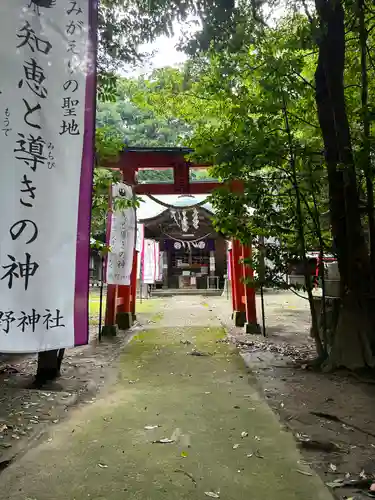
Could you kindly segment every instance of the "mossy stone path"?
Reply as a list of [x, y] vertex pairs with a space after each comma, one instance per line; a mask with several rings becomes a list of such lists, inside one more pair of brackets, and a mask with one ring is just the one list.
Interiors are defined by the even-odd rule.
[[[278, 420], [258, 393], [253, 375], [246, 370], [238, 354], [223, 341], [225, 332], [219, 325], [170, 327], [172, 312], [165, 308], [162, 315], [154, 326], [138, 334], [125, 349], [118, 364], [118, 380], [92, 404], [77, 408], [66, 421], [54, 427], [50, 439], [33, 449], [1, 474], [1, 498], [9, 500], [82, 500], [87, 498], [98, 500], [194, 500], [212, 498], [231, 500], [332, 500], [331, 496], [318, 477], [302, 463], [292, 436], [283, 431]], [[167, 439], [173, 442], [155, 442]]]

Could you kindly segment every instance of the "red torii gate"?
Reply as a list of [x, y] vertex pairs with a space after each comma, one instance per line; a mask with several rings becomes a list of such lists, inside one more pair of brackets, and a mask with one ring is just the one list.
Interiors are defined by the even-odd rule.
[[[221, 182], [190, 182], [190, 169], [198, 169], [207, 168], [211, 165], [195, 164], [186, 160], [185, 156], [194, 150], [187, 148], [146, 148], [137, 147], [124, 149], [119, 155], [117, 161], [109, 163], [105, 166], [122, 171], [122, 180], [133, 187], [134, 193], [140, 195], [144, 194], [157, 195], [206, 194], [221, 186]], [[230, 260], [232, 291], [233, 318], [236, 326], [246, 326], [247, 333], [259, 333], [260, 329], [257, 320], [256, 312], [255, 291], [254, 287], [244, 284], [244, 278], [253, 277], [253, 270], [243, 263], [243, 259], [251, 256], [251, 246], [245, 246], [233, 239], [230, 254]], [[128, 286], [108, 285], [107, 292], [107, 299], [104, 329], [112, 331], [116, 324], [122, 329], [126, 329], [131, 326], [135, 318], [136, 308], [137, 252], [134, 250], [131, 284]], [[136, 175], [139, 169], [173, 169], [174, 179], [173, 183], [153, 183], [137, 184]], [[234, 191], [238, 192], [244, 190], [241, 181], [232, 181], [230, 187]]]

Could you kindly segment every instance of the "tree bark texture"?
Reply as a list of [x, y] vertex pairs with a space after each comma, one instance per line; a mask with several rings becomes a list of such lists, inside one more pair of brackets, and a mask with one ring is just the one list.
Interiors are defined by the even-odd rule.
[[370, 270], [368, 250], [362, 226], [357, 181], [344, 93], [345, 40], [344, 10], [341, 0], [315, 0], [316, 8], [320, 22], [318, 63], [315, 74], [317, 111], [324, 143], [329, 188], [332, 235], [341, 277], [342, 297], [336, 331], [332, 336], [332, 343], [329, 350], [331, 367], [344, 366], [352, 369], [373, 363], [369, 340], [372, 328], [372, 320], [370, 312]]

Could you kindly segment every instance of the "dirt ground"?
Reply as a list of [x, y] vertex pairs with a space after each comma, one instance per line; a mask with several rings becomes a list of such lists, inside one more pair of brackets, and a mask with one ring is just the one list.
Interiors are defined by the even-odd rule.
[[[243, 335], [242, 329], [233, 328], [230, 318], [230, 301], [225, 297], [200, 298], [210, 317], [218, 319], [228, 332], [229, 339], [237, 344], [247, 365], [257, 378], [260, 391], [284, 424], [299, 440], [313, 439], [317, 449], [306, 449], [306, 443], [302, 449], [306, 462], [320, 474], [324, 481], [331, 483], [339, 479], [365, 479], [375, 473], [375, 463], [373, 457], [375, 446], [375, 415], [373, 410], [375, 397], [375, 386], [371, 380], [361, 381], [347, 373], [321, 374], [297, 367], [292, 362], [297, 358], [308, 358], [315, 353], [309, 334], [310, 327], [308, 305], [305, 300], [285, 292], [267, 292], [265, 296], [266, 330], [267, 338]], [[26, 389], [35, 370], [35, 359], [29, 358], [12, 360], [0, 366], [0, 470], [29, 447], [48, 434], [50, 426], [63, 421], [72, 407], [78, 404], [94, 404], [99, 389], [113, 376], [112, 365], [130, 336], [122, 335], [98, 345], [95, 339], [97, 328], [93, 327], [91, 346], [70, 351], [63, 365], [63, 376], [58, 382], [42, 391]], [[138, 316], [142, 324], [154, 324], [161, 315], [172, 318], [175, 300], [190, 300], [175, 297], [170, 299], [145, 301], [144, 312]], [[366, 489], [350, 488], [338, 488], [332, 491], [339, 498], [367, 498]], [[184, 320], [187, 326], [199, 324], [199, 319], [193, 311]], [[258, 302], [258, 319], [262, 317]]]
[[[228, 310], [223, 310], [222, 300], [208, 299], [209, 307], [218, 313], [229, 332], [230, 339], [237, 344], [247, 365], [255, 375], [265, 398], [287, 428], [291, 430], [299, 441], [308, 437], [317, 441], [317, 449], [303, 449], [306, 460], [320, 475], [327, 484], [343, 478], [356, 480], [369, 478], [375, 474], [375, 415], [374, 411], [375, 393], [375, 379], [359, 379], [347, 372], [337, 372], [333, 374], [323, 374], [307, 370], [303, 363], [301, 369], [293, 362], [297, 359], [313, 358], [315, 354], [313, 343], [309, 335], [310, 321], [307, 301], [290, 293], [282, 292], [265, 293], [266, 340], [258, 336], [244, 335], [242, 329], [232, 327], [228, 319]], [[335, 488], [334, 493], [339, 499], [350, 498], [359, 499], [368, 497], [366, 488], [346, 488]], [[258, 299], [258, 318], [261, 318], [259, 297]], [[338, 449], [326, 450], [334, 447]]]

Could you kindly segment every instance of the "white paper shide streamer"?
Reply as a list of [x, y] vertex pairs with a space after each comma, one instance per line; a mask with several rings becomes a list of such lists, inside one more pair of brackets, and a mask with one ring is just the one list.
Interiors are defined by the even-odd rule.
[[113, 211], [111, 219], [110, 242], [109, 240], [110, 251], [108, 255], [107, 268], [107, 283], [113, 285], [130, 285], [130, 280], [133, 262], [133, 254], [135, 246], [136, 230], [136, 220], [135, 209], [131, 207], [129, 208], [115, 210], [116, 206], [116, 199], [120, 198], [130, 200], [133, 198], [132, 188], [128, 185], [121, 183], [112, 186]]

